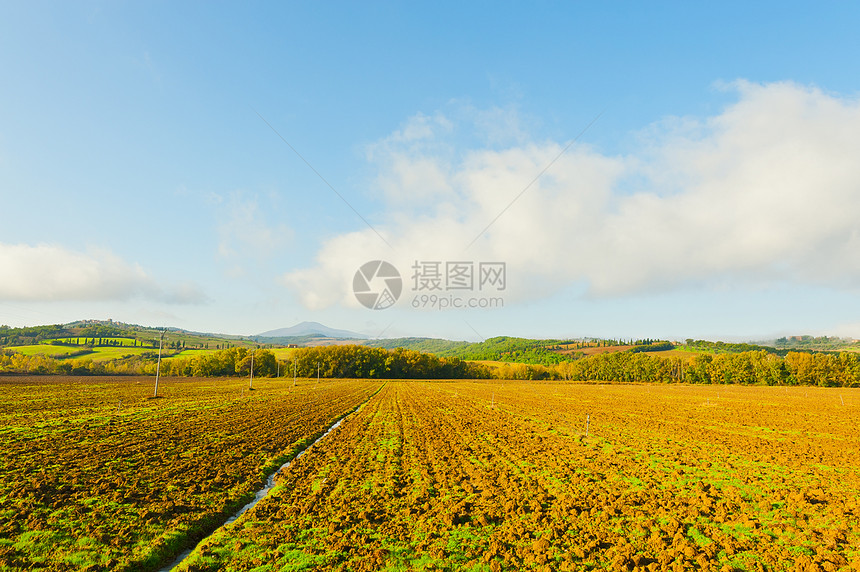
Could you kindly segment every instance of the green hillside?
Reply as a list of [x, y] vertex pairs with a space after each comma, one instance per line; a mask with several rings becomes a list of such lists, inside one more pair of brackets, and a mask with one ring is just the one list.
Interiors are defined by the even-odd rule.
[[538, 340], [501, 336], [474, 343], [422, 338], [403, 338], [387, 340], [375, 340], [364, 343], [366, 345], [388, 349], [400, 347], [434, 354], [441, 357], [455, 357], [463, 360], [478, 361], [496, 361], [517, 363], [551, 365], [571, 359], [555, 352], [551, 348], [568, 342], [557, 340]]
[[[111, 321], [86, 320], [72, 323], [15, 328], [0, 325], [0, 347], [12, 348], [44, 344], [82, 348], [117, 347], [140, 347], [158, 348], [162, 330], [157, 328]], [[164, 343], [164, 348], [178, 351], [189, 349], [223, 349], [236, 346], [250, 347], [257, 345], [251, 338], [218, 334], [210, 334], [193, 332], [177, 328], [167, 328]], [[76, 350], [56, 350], [46, 349], [38, 352], [44, 355], [58, 355], [64, 353], [74, 353]]]

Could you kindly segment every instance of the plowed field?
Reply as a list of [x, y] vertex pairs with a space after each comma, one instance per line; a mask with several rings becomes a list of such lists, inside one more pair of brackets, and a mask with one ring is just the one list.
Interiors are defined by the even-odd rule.
[[186, 570], [426, 570], [817, 570], [860, 569], [860, 462], [860, 395], [856, 390], [720, 386], [612, 386], [523, 383], [443, 383], [389, 382], [377, 395], [282, 474], [279, 488], [240, 519], [206, 540], [182, 567]]
[[190, 540], [210, 531], [251, 498], [264, 481], [264, 474], [273, 470], [337, 419], [367, 399], [381, 385], [362, 382], [303, 382], [293, 389], [293, 380], [255, 380], [255, 391], [246, 391], [248, 380], [191, 380], [161, 379], [160, 399], [146, 399], [152, 394], [154, 378], [11, 378], [0, 378], [0, 570], [91, 570], [154, 569]]

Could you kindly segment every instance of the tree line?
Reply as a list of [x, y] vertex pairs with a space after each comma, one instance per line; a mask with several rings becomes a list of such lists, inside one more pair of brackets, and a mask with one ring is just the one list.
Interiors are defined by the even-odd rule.
[[[161, 361], [161, 374], [166, 376], [211, 377], [250, 376], [252, 362], [255, 377], [287, 376], [337, 378], [400, 379], [465, 379], [488, 378], [492, 375], [487, 367], [455, 358], [441, 357], [426, 353], [400, 348], [389, 350], [354, 345], [323, 346], [295, 349], [290, 359], [278, 361], [271, 350], [234, 347], [202, 355], [175, 357]], [[95, 361], [89, 358], [66, 359], [62, 360], [40, 355], [28, 356], [8, 350], [0, 350], [0, 373], [60, 374], [83, 375], [155, 375], [158, 356], [153, 352], [106, 361]]]
[[392, 350], [355, 345], [335, 345], [294, 349], [290, 359], [278, 361], [270, 350], [264, 349], [251, 350], [241, 347], [217, 351], [211, 354], [189, 357], [178, 357], [162, 363], [162, 371], [167, 375], [211, 377], [238, 375], [250, 375], [252, 354], [254, 361], [254, 375], [260, 377], [287, 376], [333, 378], [406, 379], [461, 379], [486, 377], [489, 373], [485, 367], [455, 358], [439, 357], [431, 354], [400, 348]]
[[789, 352], [784, 356], [762, 350], [733, 353], [711, 354], [696, 354], [690, 359], [674, 356], [664, 358], [640, 353], [621, 352], [597, 355], [560, 365], [550, 372], [554, 378], [586, 381], [654, 382], [661, 383], [789, 385], [815, 385], [829, 387], [860, 387], [860, 354], [846, 352], [830, 353]]
[[[402, 348], [390, 350], [355, 345], [297, 348], [288, 360], [278, 360], [272, 350], [235, 347], [199, 356], [177, 357], [162, 361], [161, 372], [167, 376], [222, 377], [250, 375], [252, 357], [256, 377], [290, 376], [332, 378], [405, 379], [495, 379], [593, 381], [599, 382], [791, 385], [814, 385], [828, 387], [860, 387], [860, 355], [848, 352], [832, 353], [789, 352], [784, 356], [760, 350], [736, 353], [696, 354], [690, 359], [676, 356], [662, 357], [641, 353], [621, 352], [601, 354], [550, 365], [515, 363], [505, 363], [492, 367], [451, 357], [443, 357]], [[96, 375], [155, 375], [157, 355], [153, 352], [102, 362], [81, 358], [60, 360], [44, 356], [28, 356], [8, 350], [0, 350], [0, 373]]]

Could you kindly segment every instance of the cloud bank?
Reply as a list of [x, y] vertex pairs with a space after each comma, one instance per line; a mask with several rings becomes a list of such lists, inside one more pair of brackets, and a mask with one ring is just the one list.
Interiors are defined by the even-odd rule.
[[287, 246], [293, 238], [293, 231], [284, 224], [272, 220], [275, 209], [270, 197], [263, 197], [263, 205], [258, 194], [240, 190], [236, 190], [222, 195], [212, 193], [206, 197], [215, 212], [218, 237], [218, 258], [228, 265], [227, 274], [235, 278], [245, 276], [248, 271], [246, 265], [250, 262], [262, 262], [273, 253]]
[[[365, 261], [377, 258], [393, 261], [409, 284], [408, 270], [415, 260], [506, 261], [509, 271], [509, 299], [534, 300], [575, 284], [589, 297], [615, 297], [687, 288], [762, 287], [790, 283], [854, 290], [860, 276], [860, 102], [814, 88], [790, 83], [756, 84], [740, 80], [727, 87], [737, 93], [737, 101], [712, 118], [667, 118], [637, 135], [637, 151], [625, 156], [608, 156], [583, 144], [574, 144], [520, 199], [515, 198], [563, 149], [565, 142], [524, 140], [517, 119], [498, 119], [497, 125], [518, 125], [515, 145], [464, 149], [458, 142], [461, 131], [487, 129], [485, 113], [471, 125], [456, 123], [442, 114], [416, 116], [389, 137], [369, 147], [368, 158], [379, 170], [375, 184], [385, 208], [370, 218], [393, 248], [386, 247], [370, 229], [335, 236], [320, 248], [315, 266], [286, 274], [281, 281], [295, 290], [307, 307], [320, 308], [335, 304], [356, 305], [350, 289], [353, 272]], [[486, 233], [477, 234], [495, 219]]]
[[47, 245], [8, 244], [0, 243], [0, 301], [85, 301], [124, 300], [142, 298], [164, 303], [179, 304], [202, 303], [206, 298], [196, 285], [186, 284], [166, 288], [160, 286], [138, 264], [129, 264], [110, 252], [96, 249], [85, 253], [72, 251], [59, 246]]

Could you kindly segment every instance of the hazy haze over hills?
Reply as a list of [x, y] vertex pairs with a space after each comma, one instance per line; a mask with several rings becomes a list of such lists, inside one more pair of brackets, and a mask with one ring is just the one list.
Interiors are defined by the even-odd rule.
[[369, 336], [346, 330], [342, 330], [331, 328], [317, 322], [305, 321], [290, 327], [271, 330], [257, 335], [260, 337], [289, 337], [304, 336], [318, 334], [326, 337], [337, 338], [360, 339], [365, 339]]

